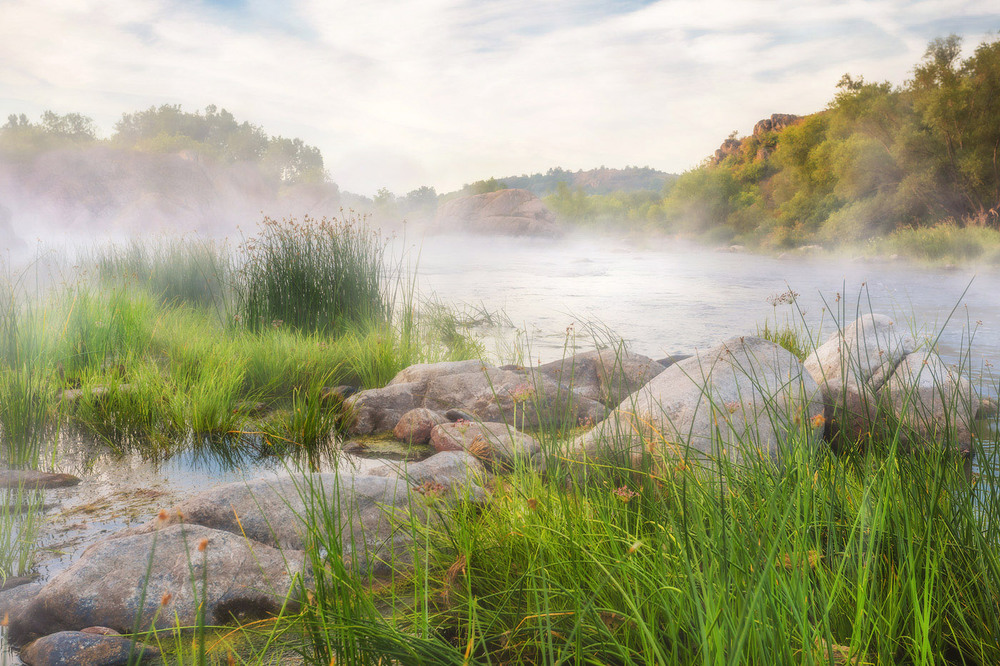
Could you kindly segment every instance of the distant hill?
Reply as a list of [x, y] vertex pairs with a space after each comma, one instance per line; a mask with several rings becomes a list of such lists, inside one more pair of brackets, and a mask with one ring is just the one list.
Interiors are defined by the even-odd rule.
[[560, 182], [564, 183], [572, 190], [580, 190], [589, 195], [602, 195], [616, 192], [661, 191], [666, 185], [675, 181], [679, 176], [647, 167], [639, 167], [627, 166], [621, 169], [603, 167], [587, 170], [569, 171], [559, 167], [551, 168], [545, 173], [495, 178], [466, 185], [461, 191], [465, 195], [478, 194], [495, 189], [507, 188], [528, 190], [540, 198], [556, 193]]
[[179, 107], [167, 106], [124, 115], [109, 139], [98, 139], [92, 121], [78, 114], [58, 115], [47, 111], [36, 124], [23, 116], [10, 116], [0, 130], [0, 247], [18, 250], [38, 238], [72, 243], [137, 234], [198, 232], [212, 236], [234, 235], [239, 227], [252, 231], [263, 213], [271, 216], [336, 214], [340, 207], [338, 187], [325, 179], [320, 151], [296, 139], [269, 136], [257, 126], [238, 122], [227, 112], [209, 106], [203, 114], [183, 112]]

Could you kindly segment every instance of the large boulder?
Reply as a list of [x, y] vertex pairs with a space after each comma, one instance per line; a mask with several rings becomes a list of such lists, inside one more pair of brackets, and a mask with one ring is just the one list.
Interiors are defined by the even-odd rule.
[[664, 370], [666, 366], [648, 357], [619, 348], [614, 348], [580, 353], [539, 366], [534, 371], [571, 389], [579, 395], [615, 407], [627, 396], [639, 389]]
[[571, 443], [566, 457], [580, 463], [613, 461], [636, 466], [649, 456], [656, 463], [678, 463], [708, 465], [725, 457], [737, 463], [761, 459], [780, 465], [792, 446], [815, 446], [821, 432], [823, 406], [818, 386], [794, 356], [774, 343], [753, 336], [732, 338], [713, 348], [668, 368], [622, 402], [601, 424]]
[[284, 549], [301, 550], [309, 547], [309, 521], [337, 525], [345, 563], [360, 574], [374, 573], [383, 574], [407, 562], [412, 536], [407, 528], [413, 519], [423, 522], [439, 519], [440, 514], [432, 509], [417, 490], [429, 481], [441, 486], [446, 499], [469, 499], [479, 502], [485, 497], [478, 462], [437, 460], [434, 455], [422, 464], [410, 466], [412, 477], [388, 473], [384, 476], [335, 473], [298, 475], [225, 484], [192, 496], [148, 523], [123, 533], [151, 532], [175, 524], [200, 525], [241, 535], [260, 543]]
[[541, 426], [599, 422], [607, 414], [607, 408], [600, 402], [575, 392], [546, 375], [523, 369], [498, 368], [478, 361], [462, 361], [415, 365], [403, 370], [384, 388], [363, 391], [348, 399], [353, 423], [350, 430], [355, 434], [372, 434], [392, 430], [407, 411], [420, 407], [443, 413], [458, 407], [479, 421], [507, 423], [518, 428], [535, 428]]
[[538, 197], [524, 189], [506, 189], [484, 194], [453, 199], [439, 206], [434, 225], [438, 230], [522, 236], [556, 236], [562, 233], [555, 216]]
[[9, 619], [8, 634], [13, 645], [23, 645], [36, 638], [60, 631], [75, 631], [97, 625], [123, 633], [195, 625], [200, 604], [205, 603], [205, 621], [209, 624], [225, 623], [233, 617], [252, 618], [276, 614], [288, 598], [296, 577], [303, 573], [304, 555], [303, 551], [278, 550], [229, 532], [191, 524], [167, 526], [164, 530], [99, 541], [88, 548], [79, 560], [47, 583], [30, 602]]
[[905, 442], [914, 447], [926, 447], [932, 442], [943, 443], [962, 453], [970, 453], [973, 425], [980, 402], [967, 378], [960, 375], [957, 369], [950, 368], [931, 349], [921, 349], [906, 356], [895, 369], [882, 389], [883, 401], [892, 415], [903, 428], [901, 434]]
[[878, 418], [878, 393], [903, 359], [916, 348], [916, 341], [891, 318], [880, 314], [867, 314], [834, 334], [807, 357], [804, 363], [805, 368], [822, 389], [825, 405], [825, 418], [828, 424], [828, 437], [841, 435], [854, 440], [873, 430]]
[[417, 408], [404, 413], [393, 429], [394, 438], [410, 444], [424, 445], [430, 442], [432, 429], [437, 425], [448, 422], [447, 418], [440, 413], [424, 408]]

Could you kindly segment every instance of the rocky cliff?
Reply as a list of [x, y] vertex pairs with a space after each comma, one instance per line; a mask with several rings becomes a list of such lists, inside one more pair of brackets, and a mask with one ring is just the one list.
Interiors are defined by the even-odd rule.
[[484, 194], [453, 199], [439, 206], [434, 223], [434, 230], [441, 232], [457, 231], [474, 233], [524, 236], [555, 236], [562, 233], [554, 214], [531, 192], [521, 189], [506, 189]]

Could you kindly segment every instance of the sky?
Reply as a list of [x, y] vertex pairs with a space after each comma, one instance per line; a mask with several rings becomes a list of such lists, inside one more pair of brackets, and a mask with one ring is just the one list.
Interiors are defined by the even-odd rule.
[[11, 113], [78, 112], [92, 117], [106, 136], [123, 113], [171, 103], [193, 112], [213, 103], [275, 135], [298, 137], [321, 149], [330, 178], [344, 190], [370, 195], [383, 186], [400, 195], [425, 184], [445, 193], [477, 179], [566, 168], [649, 166], [677, 174], [700, 164], [732, 130], [746, 135], [757, 121], [774, 113], [808, 114], [827, 106], [843, 73], [903, 84], [933, 37], [963, 35], [966, 53], [1000, 29], [1000, 4], [995, 0], [497, 0], [489, 2], [454, 0], [285, 0], [0, 0], [0, 119]]

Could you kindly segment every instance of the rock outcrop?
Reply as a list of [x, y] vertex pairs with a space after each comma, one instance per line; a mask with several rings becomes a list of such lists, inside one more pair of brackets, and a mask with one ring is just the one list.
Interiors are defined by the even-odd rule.
[[506, 189], [484, 194], [454, 199], [439, 206], [433, 228], [443, 232], [466, 232], [480, 234], [494, 234], [520, 236], [542, 236], [551, 237], [561, 235], [561, 230], [554, 215], [539, 198], [527, 190], [519, 189]]
[[[751, 136], [760, 138], [771, 132], [778, 132], [800, 121], [802, 117], [797, 115], [776, 113], [757, 122], [754, 127]], [[724, 141], [711, 158], [711, 164], [718, 164], [731, 155], [739, 153], [743, 148], [746, 139], [736, 138], [735, 133]], [[773, 146], [761, 145], [754, 157], [758, 159], [763, 159], [770, 155]]]

